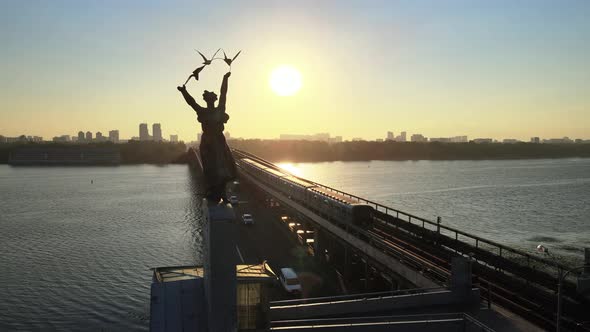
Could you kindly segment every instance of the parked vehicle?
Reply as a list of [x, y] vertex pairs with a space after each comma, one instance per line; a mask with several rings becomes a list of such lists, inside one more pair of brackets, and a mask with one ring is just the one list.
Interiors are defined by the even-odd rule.
[[253, 225], [254, 223], [254, 219], [252, 215], [250, 214], [243, 214], [242, 216], [242, 220], [243, 224], [248, 225]]
[[288, 293], [295, 294], [301, 293], [301, 287], [300, 282], [295, 271], [291, 268], [285, 267], [287, 268], [281, 268], [279, 275], [279, 280], [282, 286]]

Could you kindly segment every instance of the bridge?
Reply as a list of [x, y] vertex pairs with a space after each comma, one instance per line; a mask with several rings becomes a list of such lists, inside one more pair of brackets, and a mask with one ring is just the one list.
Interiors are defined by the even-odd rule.
[[[361, 278], [365, 285], [373, 280], [370, 276], [380, 276], [382, 280], [388, 280], [392, 288], [418, 288], [422, 289], [453, 288], [453, 260], [461, 257], [468, 260], [472, 284], [477, 289], [478, 301], [499, 307], [521, 317], [543, 329], [555, 329], [558, 279], [569, 268], [558, 262], [526, 252], [441, 224], [440, 219], [436, 221], [425, 219], [322, 184], [298, 177], [261, 158], [244, 151], [233, 150], [240, 176], [240, 182], [246, 183], [260, 197], [271, 206], [279, 206], [306, 226], [314, 238], [310, 242], [310, 249], [317, 258], [333, 264], [340, 271], [345, 282], [355, 274], [345, 273], [352, 265], [361, 266]], [[589, 317], [590, 307], [588, 299], [577, 292], [575, 283], [580, 274], [572, 273], [563, 282], [562, 328], [566, 330], [590, 331]], [[309, 319], [315, 319], [324, 324], [321, 306], [316, 304], [312, 310], [302, 311], [311, 304], [299, 299], [297, 303], [271, 302], [271, 313], [278, 320], [290, 319], [295, 311]], [[323, 299], [331, 303], [330, 310], [334, 310], [336, 302], [342, 300], [341, 314], [346, 314], [351, 299], [331, 299]], [[421, 296], [435, 296], [429, 293]], [[335, 314], [326, 312], [328, 316]]]

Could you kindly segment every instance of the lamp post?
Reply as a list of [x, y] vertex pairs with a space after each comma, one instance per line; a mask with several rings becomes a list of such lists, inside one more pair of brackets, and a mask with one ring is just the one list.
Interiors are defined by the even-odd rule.
[[[558, 267], [559, 274], [558, 277], [557, 306], [556, 325], [556, 332], [560, 332], [561, 323], [562, 305], [562, 289], [563, 281], [567, 276], [571, 272], [581, 269], [590, 269], [590, 265], [583, 265], [576, 267], [572, 268], [564, 272], [564, 270], [560, 267]], [[554, 258], [549, 253], [549, 249], [540, 244], [537, 247], [537, 251], [544, 253], [548, 256]]]

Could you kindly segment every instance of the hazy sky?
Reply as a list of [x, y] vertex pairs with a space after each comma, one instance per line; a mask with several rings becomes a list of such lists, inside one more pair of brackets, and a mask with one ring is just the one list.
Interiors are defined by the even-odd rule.
[[[0, 2], [0, 135], [15, 136], [25, 133], [50, 138], [56, 135], [119, 129], [123, 138], [137, 136], [139, 122], [161, 122], [164, 135], [179, 134], [181, 139], [194, 140], [200, 130], [193, 112], [175, 89], [201, 61], [194, 48], [211, 55], [219, 46], [231, 53], [244, 50], [232, 68], [227, 110], [231, 117], [226, 129], [235, 137], [275, 138], [282, 133], [306, 133], [328, 132], [335, 135], [373, 139], [385, 136], [386, 131], [420, 133], [430, 137], [462, 135], [501, 138], [557, 137], [590, 138], [590, 1], [518, 1], [441, 1], [317, 1], [60, 1], [4, 0]], [[269, 88], [268, 77], [273, 68], [288, 63], [301, 71], [304, 85], [296, 96], [280, 97]], [[188, 83], [188, 89], [199, 100], [203, 89], [218, 89], [227, 65], [219, 61], [202, 71], [202, 81]]]

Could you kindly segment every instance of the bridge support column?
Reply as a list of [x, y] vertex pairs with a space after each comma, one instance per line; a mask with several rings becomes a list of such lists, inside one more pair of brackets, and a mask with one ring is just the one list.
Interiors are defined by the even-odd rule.
[[590, 300], [590, 248], [584, 248], [585, 258], [584, 263], [585, 267], [582, 272], [582, 274], [578, 277], [577, 282], [577, 289], [578, 293]]
[[216, 204], [204, 199], [202, 203], [202, 211], [205, 216], [204, 229], [204, 248], [203, 257], [205, 294], [207, 309], [209, 331], [233, 332], [237, 330], [237, 289], [236, 266], [238, 262], [236, 249], [237, 229], [233, 208], [228, 204]]
[[472, 293], [472, 263], [471, 259], [463, 257], [453, 257], [451, 263], [451, 291], [459, 297], [461, 298], [463, 303], [469, 304], [470, 301], [473, 300]]

